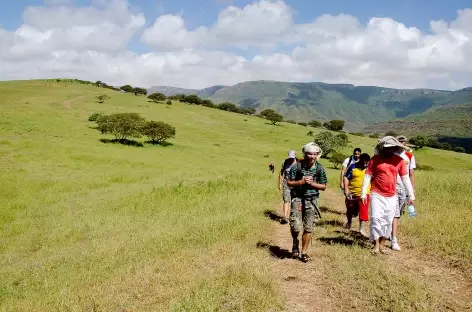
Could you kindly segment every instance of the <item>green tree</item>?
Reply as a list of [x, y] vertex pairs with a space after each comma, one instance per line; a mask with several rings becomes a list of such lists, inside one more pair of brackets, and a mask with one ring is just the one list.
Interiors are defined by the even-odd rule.
[[172, 102], [169, 98], [166, 103], [168, 105], [172, 105]]
[[241, 108], [239, 109], [241, 114], [248, 115], [254, 115], [256, 113], [256, 109], [254, 108]]
[[153, 142], [158, 143], [162, 143], [168, 139], [175, 137], [176, 131], [175, 127], [174, 127], [169, 124], [163, 122], [157, 121], [149, 121], [144, 123], [144, 124], [141, 128], [141, 133], [149, 138]]
[[236, 105], [232, 103], [229, 102], [225, 102], [220, 104], [219, 103], [218, 107], [220, 110], [231, 111], [229, 112], [234, 112], [238, 109]]
[[306, 127], [308, 124], [309, 123], [303, 122], [299, 122], [298, 125]]
[[186, 95], [184, 94], [175, 94], [177, 95], [169, 96], [168, 99], [169, 99], [177, 101], [184, 102], [184, 101], [186, 97]]
[[186, 95], [182, 101], [186, 103], [200, 105], [202, 103], [202, 99], [196, 95], [194, 94], [190, 94], [192, 95]]
[[284, 121], [283, 120], [283, 116], [271, 109], [267, 109], [262, 111], [261, 111], [260, 115], [264, 117], [266, 119], [272, 122], [273, 126], [274, 125], [278, 122]]
[[162, 93], [156, 92], [158, 93], [153, 93], [147, 97], [149, 98], [149, 99], [157, 103], [157, 102], [164, 101], [166, 100], [166, 96]]
[[409, 142], [414, 145], [416, 149], [421, 149], [426, 146], [428, 145], [428, 138], [424, 136], [419, 135], [419, 136], [414, 137], [410, 138]]
[[344, 128], [344, 124], [345, 124], [344, 120], [331, 120], [331, 121], [324, 123], [323, 126], [327, 129], [333, 131], [340, 131]]
[[109, 115], [104, 115], [100, 117], [96, 120], [97, 125], [97, 129], [103, 134], [110, 134], [114, 135], [116, 139], [120, 140], [124, 140], [130, 138], [130, 137], [137, 138], [141, 137], [141, 128], [144, 123], [145, 119], [136, 113], [117, 113]]
[[147, 90], [143, 88], [136, 87], [132, 89], [132, 91], [136, 96], [141, 95], [147, 95]]
[[333, 151], [331, 156], [330, 158], [330, 162], [332, 163], [334, 168], [337, 169], [339, 165], [343, 163], [343, 162], [348, 156], [341, 153], [337, 151]]
[[332, 153], [336, 150], [337, 150], [346, 146], [348, 142], [345, 141], [342, 137], [333, 135], [330, 131], [325, 131], [318, 134], [314, 137], [314, 142], [318, 145], [319, 145], [323, 152], [322, 158], [328, 158], [328, 155]]
[[105, 94], [101, 94], [103, 95], [100, 95], [96, 97], [99, 103], [104, 103], [105, 99], [106, 100], [111, 98], [107, 95]]
[[315, 128], [319, 128], [322, 127], [322, 123], [321, 122], [316, 120], [313, 120], [308, 123], [308, 124], [313, 127]]
[[133, 91], [133, 87], [130, 85], [125, 85], [119, 88], [125, 92], [127, 92], [132, 93]]
[[456, 147], [455, 147], [452, 149], [456, 152], [463, 153], [465, 153], [465, 151], [466, 151], [464, 147], [458, 146]]

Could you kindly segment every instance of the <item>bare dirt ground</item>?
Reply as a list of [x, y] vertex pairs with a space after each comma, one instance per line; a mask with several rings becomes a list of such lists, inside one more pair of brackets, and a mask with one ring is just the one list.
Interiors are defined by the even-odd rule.
[[[351, 241], [347, 238], [341, 237], [360, 237], [357, 232], [342, 229], [345, 221], [344, 216], [345, 209], [342, 195], [337, 193], [333, 190], [328, 190], [323, 193], [321, 202], [323, 217], [315, 229], [314, 239], [309, 251], [312, 260], [306, 264], [296, 259], [292, 259], [290, 254], [292, 241], [288, 224], [280, 225], [278, 215], [279, 207], [271, 212], [267, 212], [267, 216], [275, 221], [273, 235], [267, 243], [261, 243], [259, 247], [267, 248], [272, 257], [271, 269], [284, 296], [286, 311], [339, 311], [347, 309], [351, 311], [375, 311], [379, 309], [375, 305], [348, 305], [358, 300], [356, 292], [342, 291], [343, 298], [339, 297], [339, 286], [331, 280], [327, 270], [333, 270], [333, 244], [342, 243], [348, 246]], [[458, 269], [441, 262], [440, 259], [434, 259], [430, 256], [419, 254], [418, 251], [405, 249], [400, 252], [393, 252], [388, 256], [382, 256], [385, 263], [387, 274], [401, 273], [415, 280], [420, 280], [433, 289], [433, 293], [440, 293], [440, 307], [436, 310], [447, 311], [472, 311], [472, 282]], [[360, 239], [367, 257], [374, 257], [370, 252], [371, 245], [369, 241]], [[332, 237], [330, 242], [321, 243], [320, 235], [327, 237]], [[407, 310], [423, 310], [419, 302], [419, 308], [410, 308]]]

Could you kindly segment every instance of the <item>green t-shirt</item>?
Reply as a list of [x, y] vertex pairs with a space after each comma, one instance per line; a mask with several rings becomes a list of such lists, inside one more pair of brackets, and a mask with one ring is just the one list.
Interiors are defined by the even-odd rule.
[[[302, 177], [297, 177], [297, 173], [298, 167], [296, 164], [291, 167], [289, 179], [291, 181], [296, 181], [300, 180], [304, 176], [313, 176], [314, 181], [319, 184], [327, 184], [328, 182], [325, 170], [322, 165], [317, 162], [310, 168], [306, 168], [305, 162], [301, 162], [301, 170], [303, 174]], [[308, 184], [304, 184], [303, 186], [293, 188], [294, 193], [298, 197], [302, 197], [313, 196], [317, 197], [319, 195], [319, 191]], [[320, 170], [319, 175], [315, 177], [317, 169], [317, 166], [320, 166]]]

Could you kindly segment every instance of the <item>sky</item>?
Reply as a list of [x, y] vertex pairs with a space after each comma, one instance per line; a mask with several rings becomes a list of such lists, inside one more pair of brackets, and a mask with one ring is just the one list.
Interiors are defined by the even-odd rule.
[[0, 80], [51, 78], [75, 78], [93, 81], [100, 80], [112, 85], [129, 84], [142, 87], [161, 85], [189, 88], [201, 88], [217, 85], [231, 85], [248, 80], [315, 81], [361, 85], [373, 85], [396, 88], [430, 88], [452, 90], [472, 86], [472, 0], [398, 0], [394, 1], [378, 0], [180, 0], [23, 0], [19, 1], [5, 1], [0, 12]]

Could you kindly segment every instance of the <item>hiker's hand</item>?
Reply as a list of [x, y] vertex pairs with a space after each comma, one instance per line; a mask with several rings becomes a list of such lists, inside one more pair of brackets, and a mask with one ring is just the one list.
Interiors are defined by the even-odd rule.
[[361, 201], [363, 205], [366, 205], [367, 203], [367, 197], [361, 197]]
[[305, 176], [304, 178], [305, 182], [309, 184], [313, 182], [313, 177], [311, 176]]
[[411, 205], [413, 205], [414, 207], [415, 203], [414, 200], [408, 200], [408, 204]]

